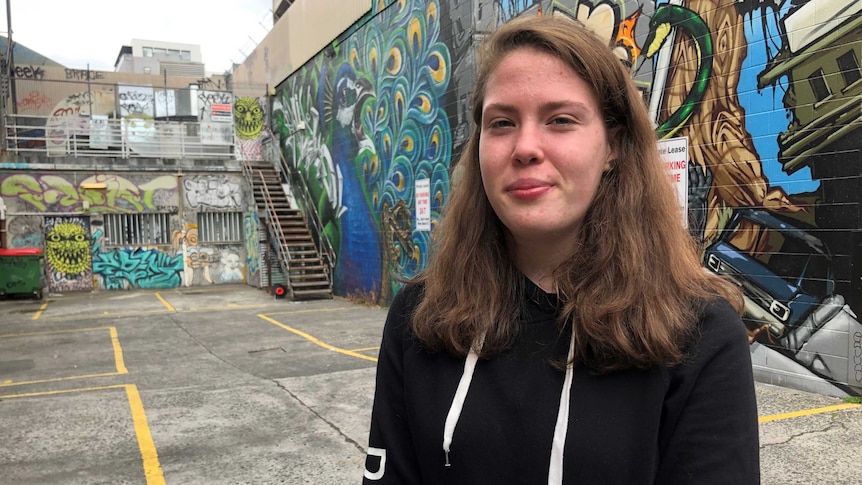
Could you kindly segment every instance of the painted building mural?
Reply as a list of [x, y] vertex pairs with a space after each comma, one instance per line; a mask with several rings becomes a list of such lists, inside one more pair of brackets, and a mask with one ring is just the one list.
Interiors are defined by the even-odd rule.
[[[166, 288], [219, 284], [253, 282], [246, 272], [249, 264], [260, 266], [257, 252], [248, 256], [242, 218], [249, 213], [247, 189], [242, 175], [225, 173], [193, 174], [184, 176], [140, 173], [119, 174], [27, 173], [0, 173], [0, 192], [7, 210], [8, 247], [39, 247], [44, 249], [46, 272], [49, 292], [56, 293], [99, 289]], [[199, 241], [198, 219], [202, 217], [209, 240]], [[257, 226], [251, 237], [258, 238]]]
[[243, 96], [235, 99], [233, 108], [236, 152], [238, 160], [251, 161], [264, 160], [262, 140], [265, 133], [265, 101], [255, 97]]
[[[451, 2], [408, 0], [376, 3], [371, 14], [279, 85], [273, 104], [272, 129], [290, 166], [304, 175], [338, 256], [335, 278], [336, 293], [387, 302], [398, 288], [396, 276], [409, 276], [424, 267], [432, 232], [450, 190], [449, 171], [470, 129], [466, 113], [473, 66], [471, 39], [518, 15], [564, 15], [580, 21], [612, 45], [645, 97], [661, 139], [685, 138], [688, 142], [688, 222], [691, 233], [702, 245], [705, 268], [736, 281], [746, 293], [745, 314], [757, 379], [824, 393], [859, 395], [862, 390], [862, 330], [856, 314], [862, 309], [862, 275], [859, 200], [860, 127], [862, 0], [789, 0], [781, 1], [681, 0], [668, 2], [597, 0]], [[416, 183], [429, 178], [431, 187], [432, 230], [416, 230]]]
[[335, 293], [379, 301], [389, 301], [397, 287], [393, 275], [411, 275], [423, 267], [430, 242], [430, 231], [414, 230], [415, 181], [429, 179], [431, 219], [436, 222], [449, 190], [448, 168], [451, 157], [451, 127], [444, 105], [451, 75], [450, 52], [440, 37], [442, 15], [436, 2], [399, 2], [380, 10], [372, 21], [334, 45], [285, 82], [273, 104], [274, 130], [280, 137], [282, 150], [291, 167], [304, 173], [326, 232], [338, 255], [334, 276]]

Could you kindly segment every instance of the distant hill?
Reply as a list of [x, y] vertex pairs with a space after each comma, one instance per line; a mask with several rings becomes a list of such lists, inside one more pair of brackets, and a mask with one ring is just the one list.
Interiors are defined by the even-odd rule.
[[[59, 67], [66, 67], [17, 42], [15, 42], [13, 55], [15, 64], [21, 66]], [[4, 36], [0, 35], [0, 57], [4, 57], [7, 51], [8, 39]]]

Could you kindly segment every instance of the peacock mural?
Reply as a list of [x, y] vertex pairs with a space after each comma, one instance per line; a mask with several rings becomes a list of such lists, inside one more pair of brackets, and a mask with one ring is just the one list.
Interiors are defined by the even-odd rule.
[[[273, 105], [273, 122], [287, 164], [304, 178], [337, 258], [333, 281], [336, 294], [387, 303], [399, 286], [398, 278], [413, 276], [425, 266], [432, 235], [449, 190], [449, 168], [452, 144], [448, 114], [443, 107], [451, 72], [448, 47], [440, 40], [440, 4], [435, 1], [402, 1], [386, 4], [379, 2], [366, 25], [344, 35], [283, 83]], [[415, 181], [430, 180], [432, 231], [415, 231]]]

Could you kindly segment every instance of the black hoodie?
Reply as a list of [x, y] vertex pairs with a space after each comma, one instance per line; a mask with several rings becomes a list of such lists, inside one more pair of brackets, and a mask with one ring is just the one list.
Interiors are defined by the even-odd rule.
[[[552, 365], [566, 357], [569, 337], [561, 337], [556, 322], [556, 300], [528, 282], [527, 314], [515, 345], [503, 354], [476, 362], [472, 372], [463, 358], [425, 350], [411, 332], [410, 317], [420, 297], [420, 287], [407, 285], [394, 299], [385, 324], [380, 352], [364, 484], [496, 485], [557, 483], [568, 484], [759, 484], [759, 452], [757, 414], [747, 334], [739, 317], [724, 299], [707, 305], [698, 324], [699, 334], [682, 366], [635, 369], [598, 375], [578, 364], [569, 373], [571, 392], [562, 392], [567, 373]], [[459, 411], [456, 388], [469, 387]], [[448, 437], [449, 452], [444, 452], [444, 428], [451, 413]], [[552, 460], [552, 445], [558, 439], [559, 459]], [[550, 472], [556, 461], [561, 472]]]

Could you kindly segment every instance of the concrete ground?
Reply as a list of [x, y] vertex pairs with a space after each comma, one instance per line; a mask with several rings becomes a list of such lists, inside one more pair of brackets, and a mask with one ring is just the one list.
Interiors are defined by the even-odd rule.
[[[361, 482], [374, 382], [376, 354], [386, 310], [339, 299], [298, 303], [274, 299], [264, 292], [244, 285], [201, 288], [55, 295], [43, 301], [13, 300], [0, 302], [0, 482], [12, 484], [345, 484]], [[762, 481], [767, 484], [862, 484], [862, 408], [835, 398], [758, 384], [761, 437]]]

